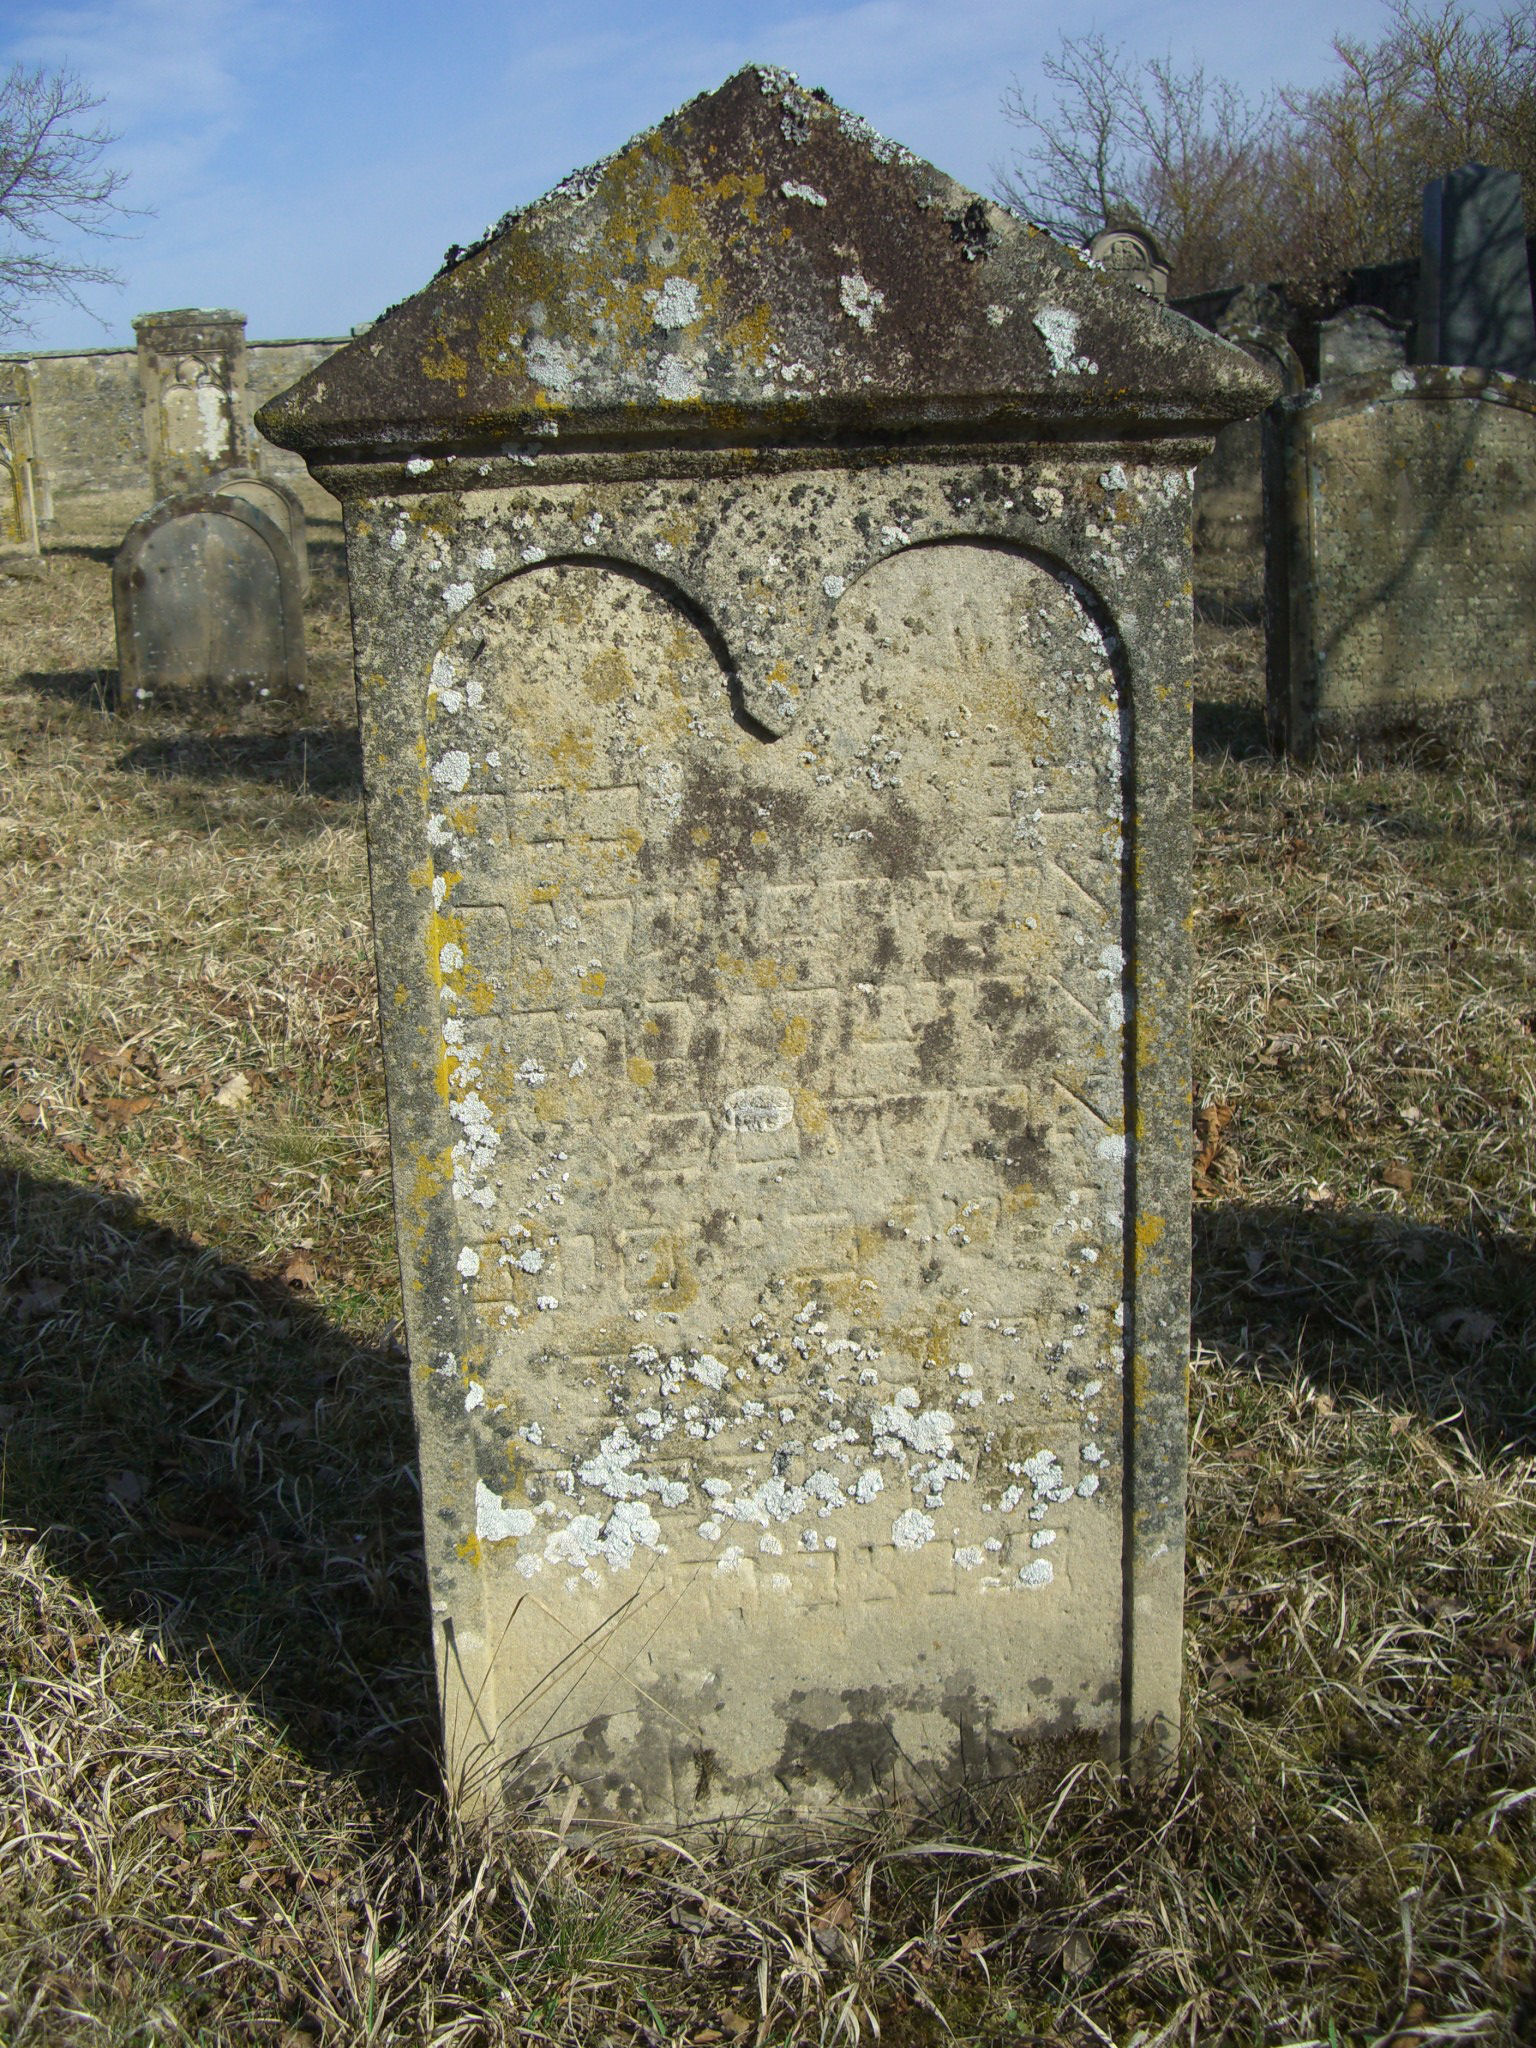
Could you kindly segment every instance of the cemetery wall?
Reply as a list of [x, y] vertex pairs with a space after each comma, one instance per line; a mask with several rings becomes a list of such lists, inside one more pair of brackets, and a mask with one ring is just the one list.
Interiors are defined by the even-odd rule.
[[[138, 354], [132, 346], [69, 351], [15, 352], [0, 359], [29, 365], [39, 513], [45, 531], [124, 528], [153, 501]], [[249, 404], [253, 410], [318, 365], [343, 344], [341, 337], [250, 342], [247, 346]], [[303, 463], [252, 430], [258, 468], [298, 489], [309, 517], [335, 517], [335, 503], [309, 476]]]

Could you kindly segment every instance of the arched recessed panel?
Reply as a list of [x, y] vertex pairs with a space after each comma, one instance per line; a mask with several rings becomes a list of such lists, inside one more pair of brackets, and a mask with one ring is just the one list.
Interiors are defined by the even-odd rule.
[[868, 1790], [923, 1758], [924, 1783], [1011, 1760], [1013, 1737], [1048, 1728], [1116, 1732], [1121, 1586], [1119, 1395], [1125, 1095], [1121, 1023], [1121, 707], [1102, 632], [1064, 582], [1016, 552], [956, 542], [891, 557], [846, 590], [823, 642], [812, 705], [791, 738], [769, 745], [734, 714], [727, 678], [699, 624], [639, 577], [590, 564], [536, 568], [464, 609], [436, 660], [428, 708], [433, 918], [428, 949], [440, 1000], [438, 1146], [451, 1163], [454, 1240], [442, 1253], [454, 1341], [437, 1369], [476, 1433], [472, 1520], [454, 1539], [483, 1586], [485, 1659], [477, 1709], [510, 1769], [568, 1772], [594, 1812], [732, 1810], [779, 1784], [803, 1802]]

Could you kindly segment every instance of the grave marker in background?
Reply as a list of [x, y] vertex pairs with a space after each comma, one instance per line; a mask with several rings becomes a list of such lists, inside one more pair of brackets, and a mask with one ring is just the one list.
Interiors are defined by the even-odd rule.
[[1189, 475], [1215, 427], [1271, 396], [1263, 373], [778, 73], [749, 69], [530, 208], [260, 415], [346, 503], [395, 1182], [450, 1774], [465, 1796], [568, 1797], [593, 1818], [689, 1819], [940, 1789], [1014, 1768], [1030, 1740], [1075, 1735], [1127, 1754], [1166, 1750], [1179, 1716], [1188, 1281]]
[[307, 592], [309, 583], [307, 531], [303, 505], [297, 493], [286, 483], [246, 470], [224, 472], [211, 487], [217, 494], [241, 498], [267, 515], [284, 533], [293, 555], [301, 593]]
[[269, 517], [240, 497], [191, 493], [159, 504], [133, 524], [113, 563], [113, 593], [119, 663], [118, 709], [127, 711], [152, 705], [185, 704], [191, 709], [220, 708], [275, 696], [295, 699], [306, 687], [301, 601], [296, 568], [284, 533]]
[[142, 315], [134, 320], [152, 488], [157, 499], [199, 489], [223, 470], [249, 467], [251, 454], [246, 387], [245, 315], [227, 310], [185, 309]]
[[0, 363], [0, 551], [37, 557], [40, 552], [34, 469], [29, 368], [24, 363]]
[[1365, 374], [1397, 369], [1406, 363], [1408, 338], [1405, 328], [1373, 307], [1358, 306], [1343, 309], [1321, 323], [1318, 332], [1319, 354], [1319, 382], [1326, 384]]
[[1510, 378], [1475, 370], [1421, 367], [1353, 380], [1291, 398], [1265, 416], [1269, 724], [1273, 744], [1307, 758], [1324, 739], [1356, 740], [1442, 727], [1455, 738], [1494, 734], [1507, 719], [1528, 727], [1536, 701], [1536, 389]]
[[1470, 164], [1425, 186], [1415, 359], [1422, 364], [1468, 365], [1536, 380], [1536, 331], [1519, 174]]

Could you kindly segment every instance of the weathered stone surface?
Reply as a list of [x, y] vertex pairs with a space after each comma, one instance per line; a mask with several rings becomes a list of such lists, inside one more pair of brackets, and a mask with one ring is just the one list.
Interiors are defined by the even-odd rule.
[[1464, 736], [1536, 714], [1536, 389], [1487, 372], [1420, 367], [1313, 391], [1273, 409], [1265, 419], [1269, 594], [1269, 718], [1273, 742], [1305, 757], [1327, 738], [1354, 739], [1443, 726]]
[[672, 1821], [937, 1788], [1010, 1768], [1029, 1739], [1074, 1733], [1116, 1751], [1168, 1744], [1178, 1715], [1188, 1269], [1189, 470], [1211, 425], [1268, 398], [1261, 372], [776, 74], [749, 71], [527, 213], [261, 415], [345, 498], [396, 1191], [445, 1718], [454, 1781]]
[[158, 499], [199, 489], [224, 469], [249, 467], [251, 459], [249, 413], [246, 397], [245, 315], [227, 310], [187, 309], [142, 315], [134, 320], [152, 489]]
[[187, 494], [154, 507], [132, 526], [113, 563], [113, 593], [119, 663], [118, 709], [128, 711], [150, 703], [186, 702], [193, 708], [303, 694], [305, 671], [301, 597], [293, 556], [281, 528], [245, 499], [210, 492]]
[[0, 554], [37, 556], [40, 552], [33, 451], [31, 388], [28, 366], [22, 363], [0, 363]]
[[264, 513], [283, 531], [292, 552], [301, 593], [307, 591], [309, 583], [307, 534], [304, 508], [297, 492], [283, 481], [251, 471], [226, 471], [211, 487], [217, 495], [238, 497]]
[[1319, 324], [1319, 382], [1328, 383], [1402, 367], [1407, 359], [1407, 329], [1373, 307], [1358, 306], [1346, 308]]
[[1430, 181], [1425, 189], [1415, 357], [1419, 363], [1472, 366], [1536, 380], [1536, 323], [1524, 225], [1520, 175], [1470, 163], [1444, 177]]

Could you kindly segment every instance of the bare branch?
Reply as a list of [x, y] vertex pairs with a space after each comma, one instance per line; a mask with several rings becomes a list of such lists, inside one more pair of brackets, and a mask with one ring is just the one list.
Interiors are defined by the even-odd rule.
[[120, 235], [131, 212], [119, 200], [127, 174], [103, 162], [117, 136], [91, 118], [102, 104], [71, 70], [17, 65], [0, 80], [0, 332], [25, 329], [25, 309], [41, 297], [61, 298], [85, 311], [82, 288], [122, 282], [110, 266], [82, 257], [72, 245], [79, 236], [104, 238]]

